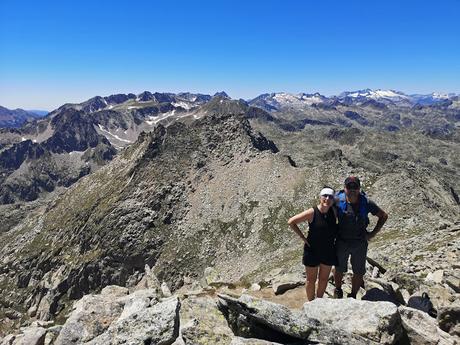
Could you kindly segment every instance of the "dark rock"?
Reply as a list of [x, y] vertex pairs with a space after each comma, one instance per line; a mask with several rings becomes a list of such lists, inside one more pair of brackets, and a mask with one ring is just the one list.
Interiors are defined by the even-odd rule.
[[456, 326], [460, 324], [460, 306], [445, 306], [438, 309], [437, 320], [439, 327], [444, 331], [454, 336], [460, 336], [460, 329]]
[[355, 121], [364, 126], [370, 125], [369, 124], [369, 123], [366, 118], [365, 118], [356, 112], [352, 111], [345, 111], [344, 115], [348, 118]]

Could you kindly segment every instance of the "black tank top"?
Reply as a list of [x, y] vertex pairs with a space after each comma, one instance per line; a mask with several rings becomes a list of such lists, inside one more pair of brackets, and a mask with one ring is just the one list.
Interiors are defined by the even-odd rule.
[[314, 214], [313, 221], [309, 225], [309, 230], [308, 234], [307, 239], [312, 249], [320, 249], [324, 247], [329, 247], [333, 246], [337, 233], [337, 224], [335, 215], [331, 207], [326, 214], [322, 214], [316, 206], [312, 209], [314, 209]]

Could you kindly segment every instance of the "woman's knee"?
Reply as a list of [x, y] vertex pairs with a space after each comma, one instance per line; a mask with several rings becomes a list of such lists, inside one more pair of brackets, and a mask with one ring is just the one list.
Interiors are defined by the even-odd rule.
[[318, 280], [319, 283], [322, 284], [327, 284], [328, 282], [328, 278], [323, 277], [319, 277]]

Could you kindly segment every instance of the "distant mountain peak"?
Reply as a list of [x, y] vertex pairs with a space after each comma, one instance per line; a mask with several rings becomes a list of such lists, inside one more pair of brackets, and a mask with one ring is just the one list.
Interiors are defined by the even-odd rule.
[[21, 127], [26, 122], [40, 118], [42, 115], [36, 113], [32, 111], [27, 111], [23, 109], [17, 108], [13, 110], [0, 106], [0, 127], [4, 127], [15, 128]]
[[219, 91], [221, 92], [217, 92], [212, 96], [215, 97], [220, 97], [230, 99], [230, 96], [224, 91]]
[[285, 92], [278, 92], [274, 93], [266, 93], [259, 96], [249, 101], [249, 104], [259, 107], [269, 111], [274, 110], [278, 110], [282, 108], [288, 107], [293, 108], [302, 108], [306, 106], [310, 106], [321, 103], [325, 102], [328, 98], [324, 96], [317, 92], [313, 94], [301, 93], [296, 94]]
[[342, 93], [339, 97], [354, 97], [352, 98], [364, 97], [376, 99], [383, 98], [409, 98], [407, 95], [402, 92], [389, 89], [378, 89], [374, 90], [370, 89], [366, 89], [362, 90], [352, 91]]

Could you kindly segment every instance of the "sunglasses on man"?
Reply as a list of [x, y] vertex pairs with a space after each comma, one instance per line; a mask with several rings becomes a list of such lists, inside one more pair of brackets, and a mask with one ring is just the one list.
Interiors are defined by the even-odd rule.
[[328, 199], [333, 199], [334, 197], [334, 196], [329, 194], [326, 194], [322, 195], [323, 198]]

